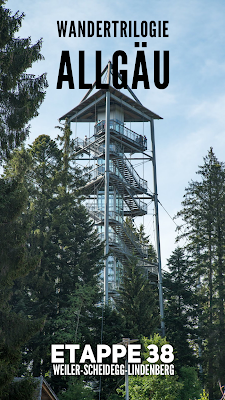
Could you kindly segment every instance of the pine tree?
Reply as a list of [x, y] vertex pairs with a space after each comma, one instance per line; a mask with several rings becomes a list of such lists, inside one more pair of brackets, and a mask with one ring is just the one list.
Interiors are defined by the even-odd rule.
[[[14, 289], [13, 305], [16, 311], [21, 311], [22, 306], [30, 315], [45, 316], [46, 320], [44, 328], [39, 332], [30, 340], [23, 358], [25, 368], [21, 370], [21, 374], [25, 372], [28, 364], [32, 362], [33, 376], [39, 376], [42, 372], [42, 359], [46, 360], [46, 349], [49, 348], [51, 341], [50, 337], [53, 332], [50, 322], [57, 313], [58, 301], [56, 298], [57, 293], [58, 265], [58, 253], [59, 245], [52, 240], [52, 234], [53, 212], [56, 206], [56, 197], [58, 182], [58, 168], [60, 170], [61, 154], [55, 142], [46, 135], [40, 135], [27, 152], [31, 159], [30, 169], [26, 175], [26, 185], [28, 189], [29, 199], [27, 206], [29, 211], [32, 215], [32, 222], [29, 240], [29, 244], [33, 246], [40, 255], [40, 261], [38, 267], [23, 279], [17, 282]], [[43, 370], [45, 373], [47, 368], [44, 363]], [[48, 356], [48, 366], [50, 361]]]
[[15, 176], [10, 179], [4, 178], [0, 179], [0, 241], [1, 245], [0, 252], [0, 351], [1, 355], [0, 364], [0, 397], [3, 398], [7, 393], [8, 387], [16, 373], [20, 359], [22, 345], [42, 326], [42, 320], [37, 320], [33, 321], [25, 315], [21, 314], [15, 312], [10, 304], [14, 280], [22, 275], [26, 275], [30, 270], [36, 267], [38, 261], [38, 257], [33, 257], [31, 249], [27, 248], [26, 244], [30, 226], [30, 221], [24, 214], [24, 209], [27, 198], [27, 193], [23, 183], [21, 170], [19, 175]]
[[14, 37], [21, 26], [24, 15], [18, 12], [14, 15], [11, 15], [11, 11], [4, 7], [5, 1], [0, 0], [0, 111], [1, 115], [0, 120], [0, 159], [8, 157], [12, 149], [22, 144], [29, 134], [29, 128], [28, 124], [30, 119], [38, 115], [38, 109], [44, 98], [47, 85], [46, 74], [37, 77], [26, 73], [26, 70], [31, 67], [34, 62], [44, 58], [40, 53], [42, 41], [38, 40], [33, 46], [31, 43], [31, 37], [25, 38]]
[[165, 303], [165, 314], [166, 336], [169, 342], [174, 346], [176, 371], [179, 371], [184, 366], [192, 366], [196, 364], [196, 360], [193, 349], [190, 346], [190, 342], [197, 338], [197, 333], [195, 331], [195, 327], [197, 323], [196, 312], [196, 308], [195, 281], [187, 258], [182, 248], [177, 247], [172, 254], [168, 261], [169, 272], [165, 272], [163, 276], [164, 295]]
[[155, 249], [151, 243], [150, 242], [149, 237], [145, 232], [144, 225], [142, 224], [141, 223], [139, 227], [136, 227], [134, 223], [132, 218], [128, 217], [127, 216], [125, 221], [128, 226], [132, 231], [136, 237], [140, 244], [146, 247], [148, 251], [148, 261], [152, 263], [157, 263], [157, 257]]
[[213, 399], [213, 392], [219, 378], [224, 379], [225, 374], [224, 359], [225, 355], [224, 324], [224, 277], [225, 267], [224, 263], [225, 239], [224, 235], [225, 229], [225, 173], [224, 164], [219, 162], [214, 154], [211, 148], [204, 160], [204, 165], [199, 170], [200, 180], [190, 183], [184, 196], [183, 207], [179, 214], [184, 220], [183, 232], [179, 236], [180, 238], [185, 237], [187, 241], [186, 248], [190, 255], [199, 286], [199, 296], [198, 300], [199, 304], [199, 328], [203, 346], [203, 366], [207, 379], [209, 390], [209, 398]]
[[[33, 255], [33, 246], [27, 247], [27, 239], [30, 226], [30, 220], [26, 212], [27, 192], [23, 181], [23, 177], [28, 161], [25, 157], [11, 176], [0, 179], [0, 241], [1, 245], [0, 254], [0, 349], [1, 356], [0, 365], [0, 397], [6, 396], [9, 384], [17, 370], [21, 347], [42, 325], [41, 321], [32, 321], [29, 315], [28, 319], [26, 313], [17, 313], [11, 304], [13, 287], [15, 279], [25, 275], [32, 269], [36, 267], [38, 260], [37, 255]], [[24, 14], [16, 13], [13, 17], [9, 10], [4, 7], [5, 1], [0, 0], [0, 127], [0, 164], [9, 157], [13, 149], [25, 140], [29, 132], [29, 120], [38, 114], [37, 111], [44, 98], [47, 83], [45, 74], [37, 77], [25, 73], [32, 63], [43, 58], [40, 53], [41, 45], [41, 39], [35, 45], [31, 45], [31, 39], [15, 38], [15, 34], [20, 28]]]
[[[83, 343], [88, 342], [92, 343], [96, 337], [95, 328], [95, 321], [99, 314], [99, 310], [96, 306], [101, 297], [98, 279], [98, 275], [101, 268], [100, 260], [103, 248], [84, 207], [81, 203], [82, 197], [79, 193], [79, 187], [83, 179], [79, 170], [72, 165], [70, 135], [63, 131], [62, 142], [69, 140], [68, 144], [59, 149], [56, 142], [46, 135], [39, 136], [27, 152], [31, 159], [30, 169], [26, 176], [26, 183], [29, 194], [28, 210], [33, 214], [33, 220], [29, 243], [37, 249], [40, 255], [40, 262], [37, 268], [26, 277], [16, 283], [14, 288], [13, 307], [18, 311], [22, 307], [28, 311], [30, 315], [47, 316], [44, 328], [26, 344], [26, 348], [23, 359], [25, 368], [21, 368], [21, 374], [25, 372], [28, 364], [32, 362], [32, 372], [34, 376], [49, 373], [51, 366], [49, 352], [51, 343], [59, 342], [70, 343], [75, 341]], [[56, 391], [66, 388], [66, 381], [52, 378], [51, 383]]]
[[142, 335], [147, 336], [154, 333], [159, 323], [159, 315], [157, 294], [155, 286], [151, 285], [146, 276], [144, 276], [142, 268], [138, 266], [137, 261], [134, 257], [133, 260], [124, 265], [123, 276], [121, 288], [119, 291], [119, 296], [116, 302], [117, 308], [120, 314], [123, 316], [125, 323], [127, 335], [132, 339], [141, 337]]

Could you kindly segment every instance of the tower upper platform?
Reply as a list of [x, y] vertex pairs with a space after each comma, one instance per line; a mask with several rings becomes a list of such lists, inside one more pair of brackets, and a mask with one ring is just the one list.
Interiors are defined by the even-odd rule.
[[101, 89], [93, 94], [82, 101], [75, 107], [70, 111], [63, 115], [60, 119], [60, 121], [67, 119], [70, 122], [97, 122], [98, 109], [102, 109], [105, 105], [105, 95], [108, 90], [110, 93], [110, 105], [115, 105], [123, 109], [124, 117], [124, 122], [146, 122], [152, 119], [161, 119], [163, 118], [145, 107], [140, 103], [134, 100], [118, 90], [113, 87], [109, 85], [109, 89]]

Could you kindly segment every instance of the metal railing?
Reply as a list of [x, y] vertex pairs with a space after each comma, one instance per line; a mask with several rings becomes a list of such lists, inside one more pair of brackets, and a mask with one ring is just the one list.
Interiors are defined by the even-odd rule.
[[[110, 120], [110, 130], [125, 136], [135, 143], [137, 145], [145, 150], [147, 149], [147, 139], [141, 135], [138, 134], [125, 126], [125, 125], [118, 121], [112, 120]], [[95, 135], [105, 132], [105, 120], [102, 120], [97, 123], [94, 128]]]
[[[118, 146], [114, 144], [110, 144], [110, 152], [113, 153], [118, 156], [118, 159], [122, 160], [125, 166], [129, 172], [132, 177], [133, 177], [139, 187], [144, 189], [144, 191], [147, 191], [147, 181], [140, 177], [138, 173], [136, 171], [133, 166], [127, 158], [122, 152], [122, 151], [119, 146]], [[88, 151], [92, 151], [96, 154], [99, 155], [104, 154], [105, 150], [105, 146], [106, 145], [102, 144], [95, 143], [93, 135], [90, 139], [84, 139], [76, 138], [75, 141], [75, 147], [79, 152], [79, 149], [85, 149]], [[117, 173], [116, 172], [112, 170], [111, 172]]]
[[[139, 240], [135, 233], [131, 228], [124, 220], [122, 216], [117, 212], [112, 210], [111, 212], [109, 209], [109, 219], [113, 220], [118, 222], [118, 226], [120, 226], [123, 230], [125, 234], [129, 239], [132, 244], [136, 247], [136, 249], [146, 257], [148, 256], [148, 246], [139, 242]], [[90, 205], [92, 206], [87, 206], [87, 208], [90, 214], [93, 219], [103, 223], [104, 219], [104, 212], [98, 209], [95, 205]], [[111, 238], [115, 236], [112, 236], [113, 232], [112, 232], [108, 234], [111, 235]], [[118, 234], [115, 233], [116, 238]], [[118, 240], [116, 240], [116, 243], [118, 243]]]
[[[126, 245], [116, 233], [111, 231], [110, 233], [109, 231], [109, 245], [114, 246], [120, 252], [129, 256], [133, 255], [132, 254], [128, 247]], [[100, 241], [104, 241], [104, 234], [105, 233], [102, 232], [98, 233]]]
[[[129, 189], [128, 187], [127, 190], [128, 194], [129, 192], [130, 197], [136, 204], [138, 208], [146, 213], [147, 213], [147, 204], [145, 203], [137, 197], [134, 197], [132, 193]], [[129, 211], [129, 209], [127, 206], [126, 210], [124, 207], [124, 211]]]
[[136, 170], [135, 170], [133, 166], [124, 154], [120, 157], [119, 157], [123, 162], [125, 166], [129, 172], [132, 177], [133, 177], [137, 184], [140, 188], [144, 189], [144, 191], [147, 191], [147, 181], [140, 177]]
[[[112, 153], [116, 155], [116, 159], [121, 160], [131, 176], [136, 182], [139, 187], [144, 189], [144, 191], [147, 191], [147, 181], [140, 177], [139, 175], [131, 163], [123, 153], [121, 147], [115, 144], [110, 144], [110, 153]], [[103, 144], [92, 143], [92, 144], [89, 148], [95, 152], [95, 154], [99, 155], [104, 154], [105, 150], [105, 145]]]
[[[137, 197], [134, 197], [134, 195], [133, 190], [126, 185], [127, 182], [118, 169], [119, 168], [114, 166], [116, 165], [110, 164], [110, 169], [109, 167], [110, 172], [114, 174], [116, 176], [116, 180], [119, 178], [125, 183], [123, 193], [125, 202], [128, 203], [129, 199], [134, 203], [135, 203], [138, 209], [143, 211], [147, 214], [147, 204], [145, 203]], [[92, 182], [94, 183], [95, 180], [100, 177], [104, 178], [105, 169], [104, 165], [100, 165], [90, 171], [88, 171], [89, 183]], [[121, 190], [120, 185], [115, 185], [117, 186], [119, 191]], [[126, 197], [124, 192], [126, 191], [127, 195]], [[127, 208], [127, 210], [132, 210], [128, 208]]]
[[[133, 187], [132, 183], [132, 179], [128, 179], [122, 172], [118, 165], [115, 163], [110, 162], [109, 169], [109, 171], [121, 179], [124, 183], [124, 184], [128, 184]], [[136, 182], [137, 185], [145, 191], [147, 190], [147, 181], [146, 181], [139, 176], [131, 165], [126, 165], [126, 166], [129, 171], [129, 172]], [[89, 174], [89, 179], [92, 180], [96, 179], [98, 176], [103, 175], [105, 171], [105, 167], [104, 163], [100, 165], [98, 165], [90, 171], [88, 172]], [[122, 159], [125, 164], [126, 162], [124, 158], [123, 157]]]
[[[100, 221], [104, 221], [104, 212], [96, 207], [95, 205], [86, 205], [86, 207], [92, 218], [98, 220], [100, 223]], [[119, 222], [121, 224], [123, 224], [124, 221], [122, 216], [119, 213], [112, 210], [109, 210], [109, 219]]]

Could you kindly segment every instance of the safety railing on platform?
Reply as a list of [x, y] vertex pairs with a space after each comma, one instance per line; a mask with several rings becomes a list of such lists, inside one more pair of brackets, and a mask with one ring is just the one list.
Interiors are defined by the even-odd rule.
[[[98, 220], [100, 223], [100, 221], [104, 221], [104, 212], [96, 207], [95, 205], [86, 205], [86, 207], [92, 218]], [[122, 216], [119, 213], [112, 210], [109, 210], [109, 219], [113, 220], [120, 223], [121, 224], [123, 224], [124, 220]]]
[[[145, 150], [147, 149], [147, 138], [144, 136], [138, 134], [125, 126], [125, 125], [118, 121], [112, 120], [110, 120], [110, 130], [125, 136], [135, 143], [137, 145]], [[105, 120], [102, 120], [97, 123], [94, 128], [95, 135], [105, 132]]]
[[[122, 180], [125, 184], [129, 183], [132, 187], [132, 180], [129, 180], [122, 172], [120, 167], [114, 163], [110, 162], [109, 167], [109, 171], [114, 174]], [[103, 175], [105, 171], [105, 166], [103, 162], [102, 164], [98, 165], [90, 171], [89, 172], [89, 177], [90, 181], [95, 179], [101, 175]], [[133, 171], [129, 165], [127, 165], [127, 170], [128, 168], [131, 175], [140, 187], [143, 188], [146, 192], [147, 188], [147, 181], [139, 177], [138, 173], [134, 174], [134, 176], [133, 177], [134, 168]], [[123, 161], [125, 162], [124, 158]]]

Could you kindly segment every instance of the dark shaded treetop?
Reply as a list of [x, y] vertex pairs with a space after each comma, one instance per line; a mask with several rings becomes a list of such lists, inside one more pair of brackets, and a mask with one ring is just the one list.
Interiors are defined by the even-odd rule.
[[20, 357], [20, 351], [21, 347], [33, 334], [39, 330], [43, 323], [43, 319], [33, 320], [13, 311], [10, 303], [13, 285], [16, 278], [26, 275], [32, 269], [36, 267], [38, 261], [38, 257], [33, 257], [26, 245], [27, 241], [30, 224], [29, 218], [24, 214], [24, 210], [27, 198], [27, 192], [20, 176], [15, 175], [7, 179], [1, 178], [0, 183], [0, 261], [0, 364], [0, 398], [3, 399], [3, 395], [7, 393], [8, 385], [15, 375]]

